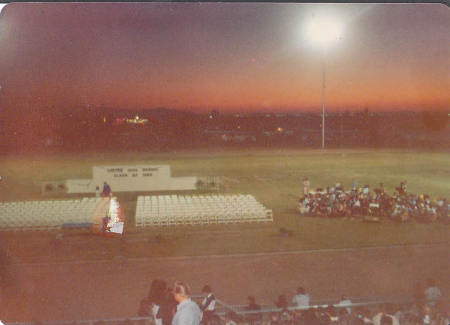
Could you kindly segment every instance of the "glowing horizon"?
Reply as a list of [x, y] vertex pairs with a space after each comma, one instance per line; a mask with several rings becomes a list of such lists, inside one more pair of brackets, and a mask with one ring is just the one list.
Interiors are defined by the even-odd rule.
[[[0, 96], [0, 105], [10, 109], [69, 109], [75, 107], [108, 107], [120, 109], [149, 109], [161, 107], [197, 111], [216, 109], [224, 111], [284, 111], [321, 109], [321, 57], [300, 27], [324, 13], [326, 17], [337, 17], [345, 30], [345, 36], [337, 42], [327, 56], [327, 111], [359, 110], [448, 110], [450, 102], [449, 45], [450, 41], [450, 10], [442, 4], [340, 4], [196, 3], [12, 3], [4, 8], [0, 22], [0, 83], [3, 87]], [[337, 37], [334, 32], [326, 37]]]

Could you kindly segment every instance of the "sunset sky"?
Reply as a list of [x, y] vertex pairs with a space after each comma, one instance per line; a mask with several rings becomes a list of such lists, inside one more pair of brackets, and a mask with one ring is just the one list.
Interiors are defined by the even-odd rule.
[[322, 50], [305, 32], [308, 22], [315, 17], [325, 16], [343, 24], [342, 38], [329, 46], [326, 55], [327, 79], [326, 101], [328, 110], [397, 110], [402, 109], [448, 110], [450, 105], [450, 9], [441, 4], [345, 4], [219, 3], [15, 3], [6, 6], [0, 15], [0, 106], [37, 110], [54, 107], [66, 109], [82, 107], [122, 109], [169, 108], [197, 111], [216, 109], [223, 111], [247, 111], [268, 110], [272, 111], [315, 110], [321, 108], [322, 92]]

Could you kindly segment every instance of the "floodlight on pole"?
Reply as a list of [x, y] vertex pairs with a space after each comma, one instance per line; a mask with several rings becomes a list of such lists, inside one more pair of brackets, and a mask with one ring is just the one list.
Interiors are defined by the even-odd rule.
[[309, 38], [314, 41], [325, 47], [337, 40], [341, 37], [342, 33], [342, 25], [336, 21], [335, 21], [330, 18], [326, 17], [320, 18], [313, 18], [307, 26], [307, 33]]
[[326, 52], [329, 45], [340, 38], [342, 34], [342, 25], [328, 17], [322, 17], [320, 18], [316, 17], [310, 21], [306, 28], [306, 31], [309, 38], [320, 46], [322, 51], [322, 149], [326, 148], [325, 147], [325, 116], [326, 106], [325, 102], [326, 84]]

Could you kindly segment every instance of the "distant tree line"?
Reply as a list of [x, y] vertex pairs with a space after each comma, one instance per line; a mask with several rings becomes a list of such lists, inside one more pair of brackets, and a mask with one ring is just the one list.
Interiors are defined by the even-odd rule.
[[[272, 113], [222, 114], [216, 110], [210, 113], [195, 113], [164, 109], [157, 109], [131, 112], [108, 109], [73, 108], [65, 109], [2, 111], [0, 118], [0, 149], [3, 154], [15, 152], [75, 152], [96, 150], [107, 151], [146, 151], [150, 150], [163, 151], [194, 148], [247, 146], [270, 147], [319, 148], [321, 141], [321, 115], [316, 113]], [[449, 149], [450, 145], [449, 119], [447, 112], [407, 112], [373, 113], [366, 110], [359, 112], [331, 113], [327, 115], [325, 124], [326, 146], [332, 148], [372, 148], [395, 147]], [[147, 120], [146, 124], [120, 123], [121, 118], [133, 118], [138, 116]]]

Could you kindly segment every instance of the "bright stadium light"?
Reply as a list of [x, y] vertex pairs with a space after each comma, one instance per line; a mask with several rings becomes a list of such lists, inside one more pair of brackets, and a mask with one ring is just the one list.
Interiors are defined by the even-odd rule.
[[322, 49], [323, 53], [322, 90], [322, 126], [321, 124], [322, 132], [322, 149], [326, 148], [325, 147], [325, 102], [326, 80], [326, 51], [330, 44], [338, 40], [342, 37], [343, 27], [341, 23], [331, 17], [324, 16], [322, 17], [315, 17], [310, 21], [308, 23], [306, 27], [306, 32], [309, 39], [313, 42], [319, 44]]
[[6, 3], [0, 3], [0, 15], [2, 11], [2, 9], [8, 4]]
[[341, 38], [342, 34], [342, 25], [338, 22], [326, 17], [318, 17], [312, 19], [307, 26], [307, 33], [309, 38], [313, 41], [318, 43], [322, 46], [326, 47], [333, 42]]

